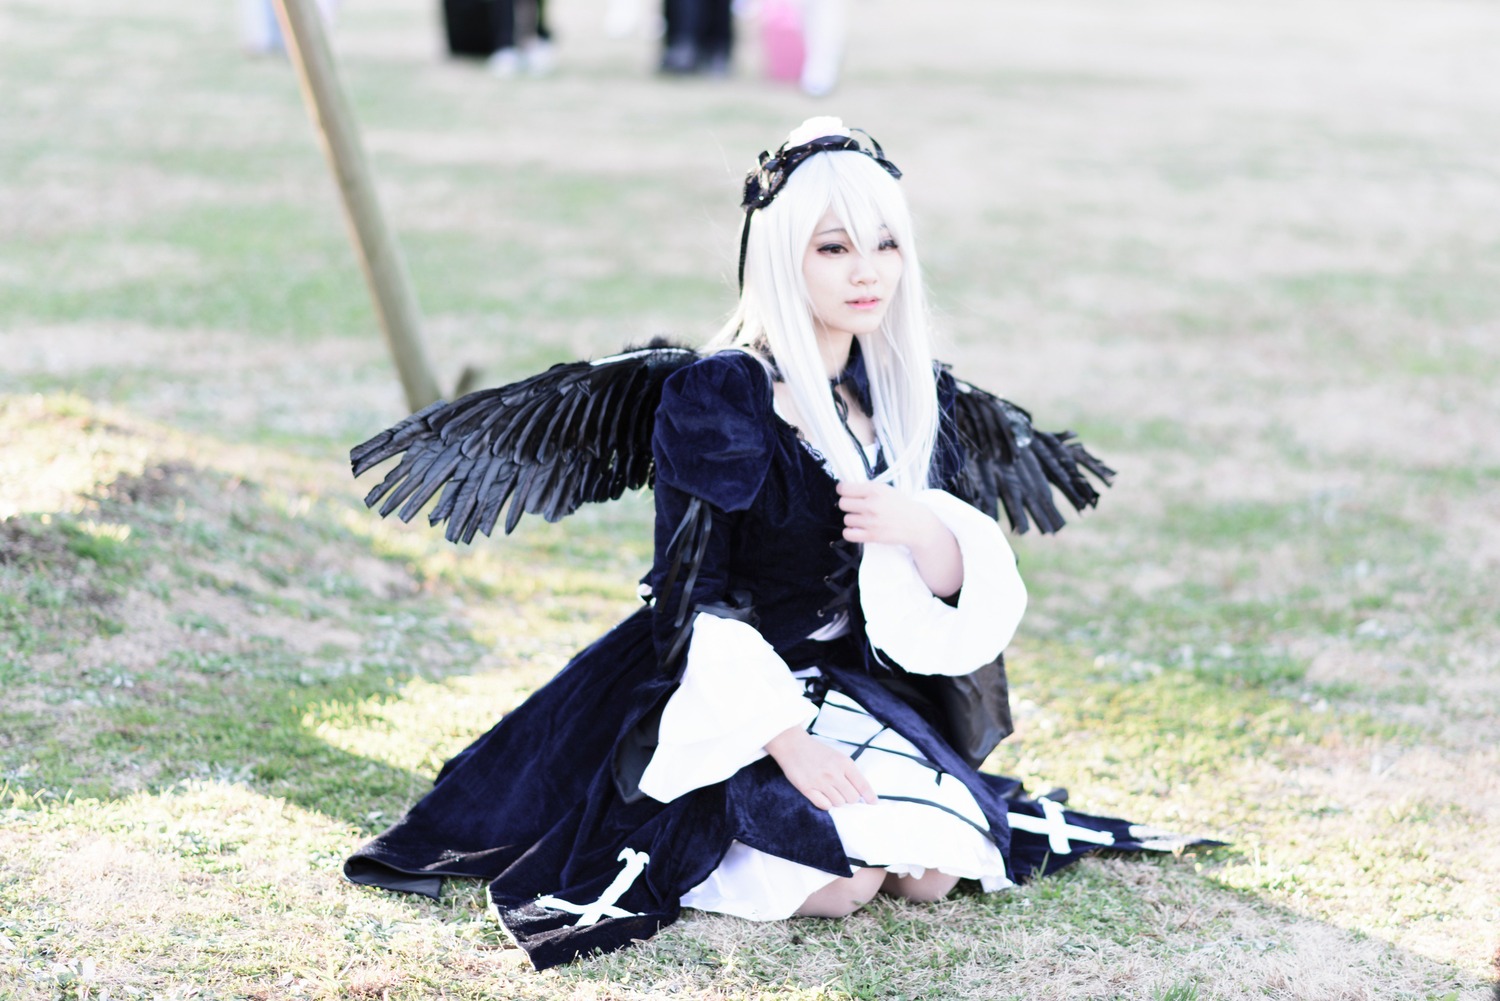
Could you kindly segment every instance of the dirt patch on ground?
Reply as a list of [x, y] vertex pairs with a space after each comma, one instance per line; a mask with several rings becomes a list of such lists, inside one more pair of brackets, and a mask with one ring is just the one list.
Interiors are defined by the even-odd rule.
[[420, 591], [420, 584], [407, 566], [366, 553], [352, 553], [329, 546], [319, 551], [314, 559], [320, 565], [338, 569], [346, 573], [374, 595], [384, 599], [394, 599], [412, 597]]
[[249, 595], [228, 595], [209, 589], [176, 590], [168, 601], [140, 592], [129, 592], [110, 608], [111, 615], [127, 625], [117, 635], [95, 635], [82, 645], [64, 652], [39, 653], [32, 662], [36, 672], [55, 679], [80, 678], [111, 672], [160, 675], [166, 661], [180, 665], [168, 674], [183, 682], [202, 683], [207, 676], [191, 666], [197, 660], [179, 655], [192, 654], [231, 658], [268, 642], [282, 646], [295, 655], [327, 654], [335, 650], [355, 651], [364, 638], [335, 619], [304, 619], [268, 609]]
[[139, 473], [122, 475], [109, 482], [102, 491], [102, 499], [126, 504], [159, 506], [168, 501], [184, 496], [188, 491], [188, 482], [195, 470], [194, 466], [183, 460], [169, 460], [148, 467]]
[[[114, 609], [120, 598], [119, 590], [100, 580], [93, 570], [93, 564], [75, 553], [66, 537], [55, 531], [38, 530], [39, 526], [13, 519], [0, 522], [0, 566], [15, 571], [0, 579], [0, 594], [11, 593], [23, 609], [40, 604], [47, 610], [33, 613], [41, 617], [54, 617], [59, 614], [62, 595], [73, 611]], [[39, 594], [30, 588], [28, 581], [39, 578], [47, 583], [45, 590]]]
[[77, 562], [58, 533], [39, 532], [16, 520], [8, 519], [0, 522], [0, 566], [11, 566], [19, 568], [59, 567], [68, 562]]

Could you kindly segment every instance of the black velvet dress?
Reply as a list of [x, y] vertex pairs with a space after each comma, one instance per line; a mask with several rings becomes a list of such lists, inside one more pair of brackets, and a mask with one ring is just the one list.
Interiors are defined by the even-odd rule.
[[[962, 781], [977, 802], [1013, 881], [1058, 869], [1105, 843], [1117, 850], [1170, 847], [1153, 832], [1122, 821], [1065, 811], [1054, 802], [1024, 798], [1017, 781], [976, 771], [945, 741], [930, 706], [911, 701], [889, 667], [870, 656], [860, 616], [857, 584], [858, 548], [844, 542], [835, 486], [821, 462], [774, 411], [772, 386], [763, 368], [746, 354], [727, 352], [699, 361], [668, 379], [655, 425], [656, 559], [646, 579], [656, 598], [575, 657], [556, 677], [444, 766], [433, 788], [402, 820], [358, 850], [344, 866], [349, 880], [437, 897], [443, 877], [483, 878], [501, 921], [539, 969], [645, 938], [677, 918], [683, 895], [709, 877], [736, 841], [836, 876], [851, 875], [850, 860], [831, 819], [793, 788], [770, 758], [761, 758], [724, 780], [663, 803], [641, 794], [634, 782], [651, 752], [653, 720], [681, 677], [673, 647], [702, 609], [751, 622], [791, 670], [817, 666], [820, 691], [842, 691], [907, 740], [934, 766]], [[946, 483], [963, 461], [950, 433], [932, 466], [934, 483]], [[808, 640], [828, 619], [846, 614], [850, 631], [832, 642]], [[952, 384], [939, 376], [939, 398], [951, 409]], [[1068, 836], [1099, 831], [1094, 839]]]

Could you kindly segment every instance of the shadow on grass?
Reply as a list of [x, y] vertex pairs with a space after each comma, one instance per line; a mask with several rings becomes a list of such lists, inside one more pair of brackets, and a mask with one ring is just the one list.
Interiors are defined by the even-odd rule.
[[[436, 746], [462, 747], [468, 725], [489, 726], [472, 709], [459, 722], [428, 718], [419, 737], [405, 736], [407, 762], [342, 749], [316, 732], [322, 724], [373, 724], [379, 743], [380, 707], [401, 703], [411, 685], [469, 675], [488, 650], [452, 607], [455, 598], [493, 605], [507, 599], [446, 563], [435, 569], [408, 554], [379, 553], [375, 541], [341, 525], [341, 503], [322, 500], [287, 485], [275, 488], [178, 460], [110, 481], [81, 511], [52, 510], [0, 520], [0, 677], [9, 695], [0, 709], [0, 779], [35, 795], [103, 799], [164, 790], [193, 779], [226, 779], [371, 832], [384, 828], [429, 786], [442, 760]], [[496, 686], [500, 702], [521, 683], [506, 672]], [[568, 616], [567, 595], [553, 599], [554, 615]], [[434, 750], [410, 751], [424, 737]]]
[[433, 777], [335, 747], [312, 731], [305, 720], [311, 706], [330, 699], [356, 701], [396, 697], [413, 675], [395, 675], [357, 685], [290, 690], [282, 679], [267, 678], [262, 685], [235, 684], [211, 699], [152, 694], [150, 682], [136, 677], [123, 697], [116, 689], [97, 700], [70, 700], [35, 710], [13, 706], [0, 712], [0, 763], [7, 781], [41, 795], [110, 799], [142, 792], [161, 792], [189, 779], [231, 781], [371, 832], [384, 826], [429, 786]]

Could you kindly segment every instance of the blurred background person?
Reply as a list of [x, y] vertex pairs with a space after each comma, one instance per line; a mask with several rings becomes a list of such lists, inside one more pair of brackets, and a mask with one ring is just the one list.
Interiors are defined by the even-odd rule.
[[837, 84], [847, 36], [849, 15], [848, 0], [761, 0], [758, 9], [765, 74], [769, 79], [797, 83], [808, 96], [821, 97], [833, 92]]
[[699, 74], [722, 77], [729, 75], [734, 38], [732, 0], [664, 0], [665, 31], [663, 52], [660, 67], [661, 72], [673, 75]]
[[522, 72], [535, 76], [550, 73], [555, 63], [551, 32], [545, 20], [545, 0], [495, 0], [495, 6], [510, 9], [508, 18], [501, 14], [499, 44], [488, 60], [488, 68], [493, 75], [510, 78]]
[[756, 12], [759, 22], [764, 75], [771, 80], [797, 83], [800, 79], [805, 63], [804, 15], [801, 0], [762, 0]]
[[849, 20], [849, 0], [801, 0], [803, 9], [804, 60], [799, 82], [802, 90], [810, 96], [820, 97], [831, 93], [837, 85], [846, 42]]
[[443, 0], [443, 14], [448, 50], [452, 56], [484, 58], [491, 73], [503, 77], [512, 77], [522, 72], [538, 75], [551, 71], [554, 64], [551, 34], [546, 22], [544, 0]]

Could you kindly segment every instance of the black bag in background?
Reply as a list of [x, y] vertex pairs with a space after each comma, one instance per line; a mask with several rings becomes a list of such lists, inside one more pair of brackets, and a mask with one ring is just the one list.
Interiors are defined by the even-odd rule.
[[451, 55], [486, 58], [509, 43], [514, 16], [513, 0], [443, 0], [443, 10], [448, 48]]

